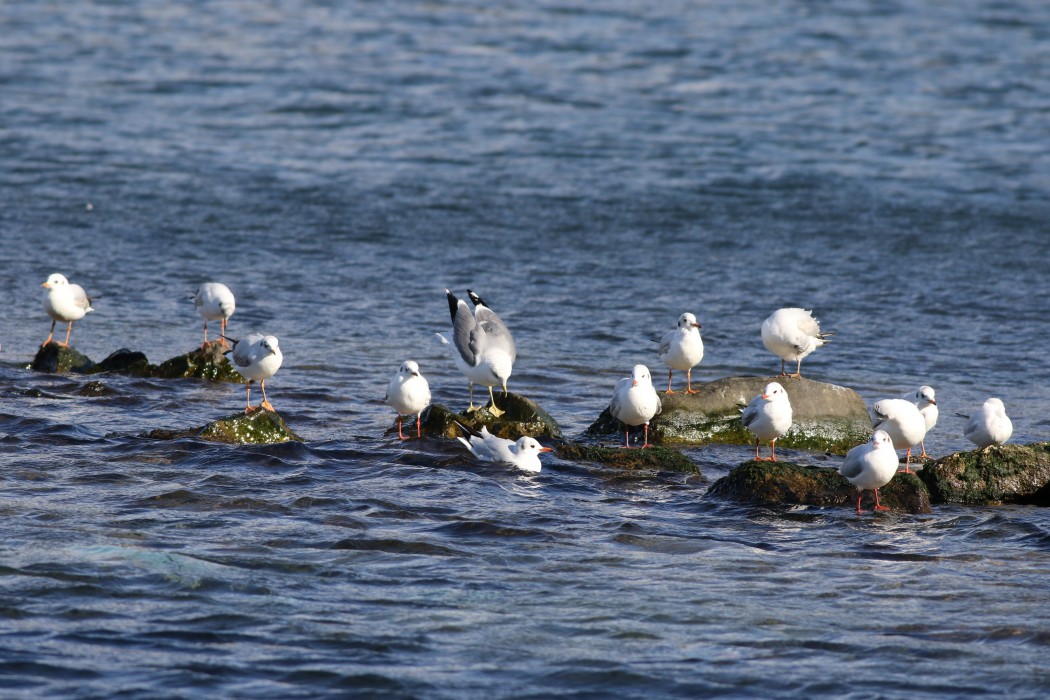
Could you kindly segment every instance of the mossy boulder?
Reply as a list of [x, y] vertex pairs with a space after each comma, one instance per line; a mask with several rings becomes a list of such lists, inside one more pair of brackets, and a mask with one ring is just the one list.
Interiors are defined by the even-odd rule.
[[153, 369], [144, 353], [125, 349], [121, 349], [112, 353], [103, 360], [80, 371], [86, 374], [111, 373], [140, 377], [150, 377]]
[[155, 367], [152, 372], [152, 376], [159, 378], [194, 378], [235, 383], [246, 383], [244, 377], [236, 371], [224, 353], [227, 348], [217, 344], [211, 344], [207, 348], [194, 350], [172, 358]]
[[626, 470], [654, 470], [678, 472], [688, 474], [701, 475], [701, 470], [691, 459], [677, 450], [656, 446], [648, 448], [614, 448], [576, 443], [563, 443], [554, 445], [555, 454], [562, 460], [577, 462], [591, 462]]
[[290, 429], [280, 415], [275, 412], [259, 409], [249, 414], [241, 412], [213, 422], [201, 427], [185, 430], [172, 430], [158, 429], [150, 432], [148, 436], [155, 439], [175, 439], [189, 437], [195, 437], [210, 441], [231, 444], [268, 444], [292, 441], [303, 441], [300, 437]]
[[[797, 504], [827, 507], [854, 507], [856, 503], [856, 488], [834, 469], [810, 467], [787, 462], [764, 462], [750, 461], [736, 467], [729, 474], [715, 482], [708, 491], [708, 495], [736, 502], [766, 505], [780, 505]], [[914, 514], [931, 513], [930, 496], [924, 483], [914, 474], [898, 472], [891, 482], [879, 490], [881, 504], [893, 511]], [[865, 490], [861, 507], [870, 508], [875, 504], [871, 492]]]
[[[474, 412], [455, 413], [441, 404], [431, 404], [421, 414], [421, 428], [424, 436], [451, 438], [463, 436], [463, 431], [457, 426], [457, 422], [474, 431], [480, 431], [484, 425], [495, 436], [516, 440], [521, 436], [546, 437], [562, 440], [561, 430], [552, 417], [534, 402], [522, 396], [511, 393], [506, 396], [498, 395], [497, 406], [505, 412], [499, 417], [494, 416], [487, 407], [477, 408]], [[402, 430], [407, 435], [416, 435], [415, 417], [404, 416]], [[392, 426], [386, 433], [397, 435], [397, 419], [395, 415]]]
[[52, 373], [83, 372], [94, 364], [89, 358], [72, 347], [61, 346], [57, 342], [51, 341], [39, 349], [30, 365], [30, 369], [40, 372]]
[[1025, 445], [1009, 444], [974, 451], [954, 453], [927, 464], [919, 473], [929, 490], [934, 502], [969, 504], [997, 504], [1001, 503], [1050, 505], [1050, 443], [1044, 442]]
[[[789, 432], [777, 441], [777, 447], [826, 451], [843, 454], [850, 448], [866, 441], [871, 436], [871, 425], [864, 402], [853, 389], [803, 378], [797, 379], [778, 377], [729, 377], [710, 382], [693, 384], [698, 394], [660, 394], [663, 410], [650, 422], [650, 438], [653, 443], [693, 445], [711, 443], [736, 444], [753, 444], [755, 438], [740, 422], [741, 411], [753, 397], [761, 393], [768, 382], [777, 381], [785, 387], [792, 405], [793, 424]], [[623, 426], [606, 409], [586, 431], [589, 436], [622, 434]]]

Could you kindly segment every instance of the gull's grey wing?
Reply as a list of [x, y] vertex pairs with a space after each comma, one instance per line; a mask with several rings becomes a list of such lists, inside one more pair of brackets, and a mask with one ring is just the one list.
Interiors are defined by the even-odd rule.
[[253, 363], [253, 350], [257, 343], [265, 337], [257, 333], [253, 333], [248, 335], [236, 342], [231, 353], [235, 366], [246, 367]]
[[628, 377], [618, 380], [615, 386], [613, 395], [609, 405], [610, 414], [616, 419], [622, 406], [621, 392], [624, 388], [629, 386], [631, 382], [631, 378]]
[[510, 355], [513, 361], [516, 357], [516, 345], [509, 330], [498, 314], [491, 309], [482, 298], [468, 288], [467, 293], [475, 307], [474, 314], [477, 324], [484, 330], [486, 347], [490, 347], [502, 349]]
[[677, 331], [672, 330], [664, 333], [660, 340], [659, 354], [662, 356], [669, 352], [670, 346], [676, 332]]
[[873, 425], [873, 428], [878, 429], [881, 424], [888, 419], [887, 414], [880, 407], [882, 402], [877, 402], [871, 406], [868, 412]]
[[90, 300], [85, 291], [80, 285], [74, 284], [69, 285], [74, 304], [82, 309], [86, 309], [90, 307]]
[[741, 417], [741, 421], [745, 428], [750, 426], [759, 416], [759, 409], [756, 401], [753, 399], [743, 411]]
[[839, 473], [846, 478], [853, 478], [859, 475], [863, 470], [863, 463], [861, 459], [861, 450], [864, 446], [851, 449], [847, 454], [842, 464], [839, 469]]
[[461, 357], [472, 367], [477, 366], [480, 360], [480, 352], [483, 342], [482, 335], [484, 331], [479, 328], [473, 316], [464, 301], [458, 299], [453, 321], [453, 341]]

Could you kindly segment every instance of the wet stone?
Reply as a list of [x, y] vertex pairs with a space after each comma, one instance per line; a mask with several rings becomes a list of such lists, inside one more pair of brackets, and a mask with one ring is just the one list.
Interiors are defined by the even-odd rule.
[[61, 346], [56, 342], [52, 341], [39, 349], [35, 356], [29, 368], [35, 371], [46, 373], [84, 372], [94, 364], [89, 358], [72, 347]]
[[97, 380], [88, 382], [77, 390], [77, 394], [81, 396], [92, 397], [114, 396], [118, 393], [102, 382]]
[[153, 369], [144, 353], [127, 349], [119, 349], [111, 354], [101, 361], [83, 370], [86, 374], [95, 374], [105, 372], [140, 377], [150, 377]]
[[[732, 444], [754, 444], [754, 436], [740, 423], [741, 411], [753, 397], [761, 393], [768, 382], [776, 381], [785, 387], [792, 405], [794, 423], [788, 433], [777, 440], [777, 447], [823, 451], [843, 454], [851, 448], [866, 441], [871, 436], [871, 425], [864, 402], [853, 389], [803, 378], [799, 379], [780, 377], [729, 377], [710, 382], [692, 384], [699, 393], [691, 395], [680, 393], [669, 395], [659, 391], [663, 409], [650, 423], [650, 440], [655, 443], [689, 445], [713, 443]], [[607, 408], [585, 432], [592, 436], [623, 435], [623, 424], [612, 417]]]
[[[729, 474], [713, 483], [706, 495], [736, 502], [765, 505], [808, 505], [826, 507], [855, 508], [857, 489], [833, 468], [816, 468], [782, 461], [774, 462], [749, 461], [736, 467]], [[930, 496], [925, 485], [916, 475], [898, 472], [889, 484], [879, 489], [880, 503], [895, 512], [914, 514], [931, 513]], [[869, 511], [874, 505], [873, 493], [865, 490], [862, 501], [862, 508]]]
[[[550, 415], [530, 399], [511, 393], [505, 397], [497, 393], [497, 406], [505, 412], [502, 416], [496, 417], [486, 407], [467, 413], [455, 413], [440, 404], [433, 404], [423, 411], [421, 418], [421, 428], [424, 436], [450, 438], [463, 437], [464, 433], [456, 422], [478, 433], [484, 425], [493, 435], [514, 440], [524, 436], [547, 437], [559, 440], [563, 438], [559, 427]], [[416, 436], [415, 416], [404, 416], [402, 420], [402, 430], [405, 435]], [[397, 416], [387, 434], [397, 435]]]
[[1008, 444], [975, 451], [955, 453], [927, 463], [919, 474], [927, 486], [934, 502], [969, 504], [1025, 504], [1050, 506], [1050, 442], [1023, 444]]
[[156, 429], [147, 434], [150, 438], [166, 440], [193, 437], [211, 441], [232, 444], [268, 444], [292, 441], [303, 441], [300, 437], [290, 429], [282, 418], [275, 412], [260, 409], [248, 414], [241, 412], [213, 422], [199, 428], [183, 430]]
[[152, 376], [159, 378], [194, 378], [235, 383], [246, 383], [244, 377], [236, 371], [227, 357], [223, 354], [225, 349], [221, 345], [213, 344], [206, 349], [199, 348], [185, 354], [169, 359], [153, 369]]
[[626, 470], [655, 470], [700, 475], [702, 471], [691, 459], [677, 450], [656, 446], [648, 448], [614, 448], [576, 443], [564, 443], [553, 446], [556, 455], [561, 459], [574, 462], [591, 462]]

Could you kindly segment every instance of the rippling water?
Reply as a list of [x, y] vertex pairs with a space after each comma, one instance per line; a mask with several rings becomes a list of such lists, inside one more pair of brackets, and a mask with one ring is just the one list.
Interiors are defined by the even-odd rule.
[[[1040, 2], [535, 2], [228, 2], [6, 2], [0, 6], [0, 276], [6, 296], [0, 331], [0, 514], [0, 677], [9, 697], [317, 697], [331, 695], [450, 697], [1041, 697], [1050, 681], [1045, 661], [1050, 645], [1050, 517], [1041, 509], [936, 507], [932, 516], [855, 516], [847, 510], [745, 508], [704, 498], [708, 483], [748, 457], [747, 447], [709, 446], [687, 450], [706, 478], [654, 474], [640, 479], [552, 459], [538, 477], [469, 462], [454, 444], [385, 439], [392, 415], [379, 399], [402, 359], [417, 359], [441, 403], [462, 407], [467, 385], [434, 335], [448, 327], [443, 287], [477, 289], [513, 328], [521, 353], [510, 386], [542, 404], [574, 436], [606, 406], [614, 381], [640, 360], [660, 374], [650, 338], [689, 309], [702, 320], [707, 353], [696, 379], [772, 372], [778, 365], [759, 342], [760, 321], [779, 305], [812, 307], [836, 340], [804, 362], [810, 377], [856, 387], [868, 402], [933, 384], [943, 416], [926, 445], [934, 455], [965, 448], [960, 417], [992, 394], [1004, 398], [1020, 443], [1048, 438], [1048, 342], [1050, 7]], [[196, 427], [242, 406], [243, 387], [117, 377], [38, 376], [23, 369], [48, 330], [39, 283], [58, 270], [102, 297], [73, 332], [74, 345], [97, 360], [122, 346], [144, 351], [154, 363], [193, 348], [201, 329], [186, 296], [204, 279], [223, 279], [239, 297], [230, 333], [264, 330], [280, 337], [286, 360], [267, 393], [306, 444], [234, 447], [140, 437], [155, 427]], [[833, 464], [835, 459], [784, 450], [790, 457]]]

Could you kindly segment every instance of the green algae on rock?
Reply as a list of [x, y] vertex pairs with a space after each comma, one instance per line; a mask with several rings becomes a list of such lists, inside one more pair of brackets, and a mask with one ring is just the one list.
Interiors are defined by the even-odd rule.
[[[708, 491], [708, 495], [737, 502], [770, 505], [800, 504], [817, 506], [850, 508], [856, 505], [856, 488], [838, 473], [836, 469], [809, 467], [787, 462], [762, 462], [750, 461], [736, 467], [726, 476], [716, 481]], [[890, 483], [879, 489], [881, 504], [888, 507], [893, 511], [914, 514], [931, 513], [930, 496], [925, 485], [916, 475], [898, 472]], [[871, 491], [865, 491], [862, 507], [869, 509], [875, 504]]]
[[677, 450], [656, 446], [648, 448], [614, 448], [576, 443], [564, 443], [553, 446], [555, 453], [560, 459], [576, 462], [592, 462], [627, 470], [658, 470], [700, 475], [702, 471], [691, 459]]
[[53, 341], [41, 347], [37, 352], [29, 368], [35, 371], [49, 373], [83, 372], [95, 364], [89, 358], [72, 347], [62, 346]]
[[978, 450], [951, 454], [927, 464], [919, 473], [935, 502], [970, 504], [989, 504], [1010, 503], [1015, 504], [1050, 505], [1050, 442], [1027, 444], [1009, 444], [992, 447], [986, 451]]
[[[778, 381], [787, 391], [793, 409], [793, 425], [787, 434], [776, 441], [780, 447], [826, 451], [842, 454], [871, 437], [871, 425], [864, 402], [854, 390], [805, 378], [799, 379], [771, 377], [729, 377], [710, 382], [693, 384], [699, 393], [667, 395], [661, 392], [662, 410], [650, 423], [650, 440], [665, 444], [754, 444], [754, 436], [744, 428], [740, 420], [740, 410], [771, 381]], [[623, 427], [606, 409], [586, 431], [588, 435], [623, 435]]]
[[236, 371], [228, 359], [223, 353], [223, 347], [217, 344], [213, 344], [204, 350], [199, 348], [185, 354], [171, 358], [157, 366], [153, 369], [152, 376], [159, 378], [194, 378], [235, 383], [246, 383], [244, 377]]
[[205, 440], [230, 444], [268, 444], [292, 441], [302, 442], [302, 438], [292, 431], [277, 413], [261, 409], [248, 414], [240, 412], [198, 428], [183, 430], [173, 430], [159, 429], [151, 431], [148, 436], [155, 439], [175, 439], [189, 437], [197, 437]]
[[[516, 441], [521, 436], [546, 437], [561, 440], [562, 434], [559, 427], [552, 417], [534, 402], [522, 396], [511, 393], [505, 397], [501, 395], [497, 399], [497, 406], [505, 412], [497, 418], [485, 406], [469, 413], [455, 413], [440, 404], [431, 404], [421, 414], [421, 428], [424, 436], [452, 438], [463, 436], [463, 431], [457, 426], [457, 422], [474, 431], [480, 431], [484, 425], [494, 435]], [[403, 423], [403, 433], [415, 436], [415, 421], [406, 417]], [[397, 419], [395, 415], [392, 426], [386, 433], [397, 434]]]

